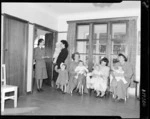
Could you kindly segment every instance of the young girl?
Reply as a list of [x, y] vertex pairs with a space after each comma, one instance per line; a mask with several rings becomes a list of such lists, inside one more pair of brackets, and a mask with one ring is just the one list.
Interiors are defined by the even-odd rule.
[[[79, 88], [79, 93], [80, 91], [83, 95], [83, 87], [85, 84], [85, 79], [82, 77], [85, 77], [88, 71], [88, 70], [84, 64], [83, 61], [81, 61], [80, 59], [79, 64], [75, 69], [75, 72], [78, 74], [74, 77], [77, 79], [78, 79], [78, 84], [76, 89], [78, 90]], [[80, 78], [79, 76], [80, 74]]]
[[57, 64], [55, 68], [56, 72], [60, 73], [59, 74], [56, 82], [57, 88], [61, 87], [60, 88], [65, 94], [66, 90], [66, 86], [68, 83], [68, 71], [66, 69], [67, 66], [65, 65], [67, 64], [61, 63], [60, 68], [59, 70]]

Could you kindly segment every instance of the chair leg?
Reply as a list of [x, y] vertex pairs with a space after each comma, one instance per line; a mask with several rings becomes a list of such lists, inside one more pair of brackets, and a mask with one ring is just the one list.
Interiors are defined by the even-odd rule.
[[82, 92], [81, 92], [83, 96], [83, 86], [82, 84], [81, 89]]
[[15, 97], [14, 102], [14, 106], [16, 109], [17, 105], [17, 87], [14, 93]]
[[2, 94], [1, 101], [1, 112], [5, 111], [4, 110], [5, 104], [4, 97], [4, 93], [2, 92], [1, 96]]

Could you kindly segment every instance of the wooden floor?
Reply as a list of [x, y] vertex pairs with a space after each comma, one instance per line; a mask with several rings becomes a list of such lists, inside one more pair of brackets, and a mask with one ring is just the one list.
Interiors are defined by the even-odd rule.
[[87, 115], [106, 116], [120, 116], [123, 118], [139, 118], [140, 112], [140, 101], [132, 97], [129, 98], [126, 103], [122, 102], [116, 102], [113, 100], [111, 95], [108, 95], [103, 98], [96, 98], [94, 94], [90, 95], [85, 94], [81, 96], [76, 93], [75, 92], [72, 96], [68, 94], [62, 94], [62, 92], [48, 86], [44, 86], [44, 92], [39, 93], [34, 88], [34, 92], [31, 94], [27, 94], [29, 95], [19, 97], [18, 102], [18, 106], [17, 108], [13, 108], [13, 101], [10, 100], [6, 101], [5, 105], [5, 109], [2, 115]]

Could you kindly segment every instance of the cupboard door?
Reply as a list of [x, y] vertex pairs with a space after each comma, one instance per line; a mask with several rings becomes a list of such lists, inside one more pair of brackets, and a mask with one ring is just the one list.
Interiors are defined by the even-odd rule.
[[27, 47], [28, 23], [20, 20], [5, 16], [4, 19], [4, 62], [2, 63], [6, 64], [6, 83], [9, 85], [14, 85], [18, 86], [18, 89], [19, 95], [22, 95], [26, 93], [26, 86], [27, 68], [27, 52], [28, 48]]
[[45, 50], [46, 56], [49, 56], [51, 58], [47, 58], [45, 59], [47, 71], [48, 76], [48, 80], [47, 78], [46, 81], [47, 79], [46, 84], [51, 85], [52, 75], [53, 72], [52, 68], [53, 54], [53, 33], [46, 33], [45, 36]]

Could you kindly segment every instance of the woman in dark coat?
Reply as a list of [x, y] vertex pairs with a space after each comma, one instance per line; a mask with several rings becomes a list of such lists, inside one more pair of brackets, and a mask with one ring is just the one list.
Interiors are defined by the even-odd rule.
[[[67, 48], [68, 48], [68, 42], [66, 40], [61, 40], [61, 46], [62, 46], [62, 49], [59, 55], [58, 56], [57, 60], [56, 60], [56, 64], [54, 64], [54, 67], [57, 65], [59, 70], [60, 69], [60, 65], [61, 63], [64, 63], [67, 58], [68, 55], [68, 49]], [[55, 84], [56, 81], [57, 80], [58, 74], [55, 70], [53, 70], [53, 80]], [[54, 69], [55, 69], [55, 68]]]

